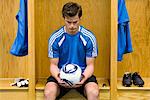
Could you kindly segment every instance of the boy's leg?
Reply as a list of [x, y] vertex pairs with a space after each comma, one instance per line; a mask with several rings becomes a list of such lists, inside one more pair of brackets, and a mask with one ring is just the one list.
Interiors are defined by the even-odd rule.
[[86, 95], [88, 100], [98, 100], [99, 98], [99, 89], [98, 84], [97, 84], [94, 82], [90, 82], [86, 84], [84, 89], [85, 91], [85, 95]]
[[80, 93], [81, 94], [89, 100], [98, 100], [99, 96], [99, 90], [98, 83], [95, 76], [93, 74], [91, 77], [87, 79], [83, 85], [84, 86], [82, 86], [78, 88], [77, 89], [78, 93], [79, 91]]
[[47, 80], [47, 81], [44, 92], [45, 100], [54, 100], [59, 99], [67, 93], [70, 89], [68, 88], [63, 87], [59, 85], [57, 81], [54, 77], [50, 76]]
[[59, 94], [60, 90], [58, 85], [56, 84], [58, 83], [52, 82], [48, 82], [45, 87], [44, 94], [45, 100], [55, 100], [56, 98]]

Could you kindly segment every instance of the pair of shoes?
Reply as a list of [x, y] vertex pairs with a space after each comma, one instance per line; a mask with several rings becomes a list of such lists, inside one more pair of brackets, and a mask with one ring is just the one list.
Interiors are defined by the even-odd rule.
[[127, 72], [123, 75], [122, 85], [126, 87], [130, 87], [132, 84], [132, 82], [133, 80], [133, 84], [139, 87], [143, 87], [144, 83], [143, 79], [141, 77], [138, 73], [138, 72], [133, 73]]

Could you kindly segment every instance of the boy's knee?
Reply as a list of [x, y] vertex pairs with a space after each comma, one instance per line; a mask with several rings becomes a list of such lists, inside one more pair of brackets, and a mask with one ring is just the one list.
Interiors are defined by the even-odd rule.
[[93, 96], [98, 97], [99, 95], [99, 90], [93, 90], [91, 93]]
[[47, 97], [56, 96], [57, 94], [57, 90], [53, 89], [45, 89], [44, 92], [44, 96]]
[[88, 85], [88, 87], [86, 87], [86, 92], [88, 96], [97, 97], [99, 97], [99, 91], [100, 93], [98, 86], [96, 85], [92, 86], [94, 85]]
[[95, 89], [91, 90], [93, 89], [89, 90], [87, 95], [90, 95], [94, 97], [98, 97], [99, 95], [99, 90]]
[[49, 96], [50, 96], [51, 91], [49, 90], [45, 90], [44, 92], [44, 96], [48, 97]]
[[49, 89], [51, 90], [45, 90], [44, 92], [44, 96], [45, 100], [50, 100], [48, 99], [52, 100], [55, 100], [57, 95], [57, 92], [55, 90]]

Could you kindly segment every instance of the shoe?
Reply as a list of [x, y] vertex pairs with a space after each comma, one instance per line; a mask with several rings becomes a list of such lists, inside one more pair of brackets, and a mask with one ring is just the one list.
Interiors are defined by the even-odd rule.
[[138, 73], [139, 72], [136, 72], [132, 74], [132, 76], [133, 84], [139, 87], [143, 87], [144, 83], [143, 79], [141, 77]]
[[122, 84], [122, 85], [126, 87], [130, 87], [132, 84], [132, 78], [131, 73], [127, 72], [126, 72], [123, 77]]

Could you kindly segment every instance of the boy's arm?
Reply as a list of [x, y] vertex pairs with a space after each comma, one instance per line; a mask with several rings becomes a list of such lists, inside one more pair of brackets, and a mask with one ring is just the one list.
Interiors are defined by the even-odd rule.
[[62, 80], [60, 79], [59, 75], [60, 71], [58, 67], [58, 64], [59, 58], [51, 58], [50, 63], [50, 71], [52, 76], [58, 81], [59, 85], [60, 85], [67, 88], [73, 88], [71, 87], [66, 83]]
[[87, 66], [83, 73], [82, 72], [83, 76], [83, 80], [82, 78], [83, 83], [90, 77], [93, 75], [94, 71], [94, 62], [95, 58], [86, 58], [86, 62]]
[[58, 81], [60, 80], [59, 75], [59, 71], [58, 64], [59, 58], [51, 58], [50, 61], [50, 71], [52, 76]]
[[95, 58], [86, 58], [86, 60], [87, 66], [85, 70], [82, 74], [83, 76], [80, 82], [74, 85], [73, 87], [76, 88], [82, 86], [82, 85], [87, 79], [93, 75], [94, 71], [94, 62]]

